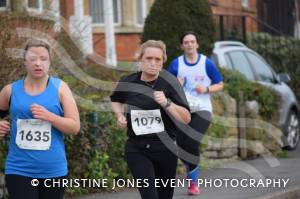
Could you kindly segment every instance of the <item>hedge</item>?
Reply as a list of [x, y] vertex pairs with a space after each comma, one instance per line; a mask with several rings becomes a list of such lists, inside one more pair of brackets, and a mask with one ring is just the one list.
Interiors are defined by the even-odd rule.
[[300, 100], [300, 83], [299, 79], [300, 75], [300, 40], [292, 37], [286, 37], [272, 36], [266, 33], [255, 33], [253, 34], [249, 34], [247, 43], [249, 47], [253, 49], [263, 56], [277, 73], [287, 73], [291, 76], [291, 81], [289, 84], [294, 92], [298, 100]]

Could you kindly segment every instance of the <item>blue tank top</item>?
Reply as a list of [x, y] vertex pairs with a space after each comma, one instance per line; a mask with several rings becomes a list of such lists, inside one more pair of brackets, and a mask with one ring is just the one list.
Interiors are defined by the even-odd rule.
[[68, 172], [63, 133], [54, 127], [51, 127], [51, 144], [49, 150], [31, 150], [19, 148], [20, 147], [16, 144], [17, 122], [18, 119], [34, 119], [29, 107], [33, 104], [38, 104], [45, 107], [47, 110], [60, 116], [64, 115], [59, 99], [59, 87], [62, 80], [51, 77], [45, 90], [40, 94], [32, 96], [25, 92], [24, 87], [24, 79], [18, 80], [12, 84], [12, 90], [10, 107], [11, 121], [10, 143], [5, 168], [5, 174], [15, 174], [35, 178], [49, 178], [65, 176]]

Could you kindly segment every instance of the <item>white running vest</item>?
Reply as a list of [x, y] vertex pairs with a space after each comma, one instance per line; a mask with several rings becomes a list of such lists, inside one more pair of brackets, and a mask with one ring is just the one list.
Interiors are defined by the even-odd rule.
[[201, 56], [199, 53], [200, 59], [196, 65], [190, 66], [186, 65], [184, 61], [184, 57], [183, 55], [179, 57], [178, 58], [178, 72], [177, 77], [184, 78], [184, 86], [183, 86], [191, 111], [191, 112], [202, 111], [207, 111], [212, 112], [212, 106], [210, 98], [210, 94], [204, 93], [206, 94], [198, 94], [195, 89], [195, 86], [198, 84], [204, 87], [207, 87], [211, 85], [211, 81], [206, 71], [206, 56], [201, 54]]

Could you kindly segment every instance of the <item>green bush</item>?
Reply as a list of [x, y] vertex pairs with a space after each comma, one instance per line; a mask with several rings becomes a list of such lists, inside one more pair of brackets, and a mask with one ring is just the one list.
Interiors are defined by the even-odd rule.
[[248, 35], [248, 46], [256, 51], [263, 56], [277, 73], [287, 73], [291, 76], [291, 81], [289, 84], [294, 92], [298, 99], [300, 99], [300, 82], [298, 79], [300, 75], [300, 40], [295, 38], [290, 37], [286, 37], [272, 36], [266, 33], [256, 33]]
[[265, 121], [270, 121], [276, 113], [277, 107], [279, 106], [278, 102], [280, 101], [280, 97], [275, 91], [260, 84], [254, 82], [248, 81], [244, 75], [239, 72], [235, 70], [230, 70], [221, 68], [220, 70], [224, 78], [225, 86], [225, 90], [234, 98], [239, 101], [240, 95], [242, 93], [245, 101], [249, 101], [254, 100], [258, 102], [259, 106], [259, 113]]
[[161, 40], [164, 41], [167, 47], [168, 60], [167, 65], [175, 58], [181, 54], [180, 43], [180, 37], [183, 32], [192, 30], [198, 33], [200, 37], [200, 41], [199, 42], [201, 51], [205, 54], [209, 54], [213, 46], [214, 39], [215, 33], [215, 29], [213, 21], [211, 9], [208, 0], [156, 0], [152, 6], [149, 14], [146, 19], [143, 33], [142, 38], [142, 42], [151, 39]]
[[[124, 144], [127, 136], [125, 131], [117, 128], [116, 125], [113, 113], [109, 112], [104, 112], [92, 113], [85, 111], [81, 112], [81, 131], [79, 135], [73, 136], [66, 136], [65, 140], [68, 158], [69, 168], [69, 178], [96, 179], [106, 179], [110, 184], [113, 179], [124, 178], [130, 178], [129, 172], [126, 163], [122, 157], [124, 157]], [[71, 194], [79, 194], [99, 191], [99, 188], [95, 189], [91, 188], [73, 188], [68, 191]], [[96, 121], [94, 117], [98, 118]]]
[[[202, 151], [207, 149], [208, 143], [214, 143], [216, 147], [230, 147], [232, 143], [231, 139], [238, 138], [240, 130], [232, 125], [228, 125], [232, 119], [236, 119], [240, 116], [236, 112], [240, 103], [244, 105], [246, 101], [256, 100], [259, 106], [259, 116], [255, 113], [246, 110], [244, 118], [249, 119], [249, 123], [246, 122], [246, 126], [245, 130], [247, 143], [247, 158], [252, 158], [262, 154], [271, 152], [271, 153], [276, 154], [281, 151], [280, 145], [275, 138], [279, 138], [274, 130], [272, 136], [270, 136], [270, 128], [264, 123], [260, 124], [263, 121], [278, 127], [277, 120], [278, 122], [278, 114], [277, 112], [279, 104], [278, 104], [280, 96], [278, 96], [277, 92], [260, 84], [246, 80], [246, 77], [239, 72], [235, 70], [221, 68], [220, 70], [224, 78], [225, 85], [224, 92], [213, 95], [214, 115], [219, 117], [214, 117], [203, 142], [201, 149]], [[228, 94], [236, 100], [235, 102], [227, 98]], [[257, 149], [256, 143], [260, 143], [262, 147]], [[257, 128], [253, 126], [252, 121], [256, 121], [253, 123], [257, 124]], [[243, 101], [241, 101], [240, 96], [243, 96]], [[228, 123], [226, 124], [228, 118]], [[209, 150], [211, 150], [209, 146]]]

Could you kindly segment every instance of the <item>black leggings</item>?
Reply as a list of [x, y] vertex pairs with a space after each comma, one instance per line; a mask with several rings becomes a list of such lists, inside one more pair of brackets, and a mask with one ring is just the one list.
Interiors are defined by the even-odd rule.
[[[150, 186], [139, 187], [139, 191], [142, 199], [172, 199], [174, 190], [169, 184], [165, 187], [161, 184], [156, 184], [159, 186], [155, 186], [155, 180], [164, 180], [164, 184], [169, 179], [174, 179], [176, 175], [177, 159], [176, 153], [169, 151], [160, 141], [159, 144], [156, 140], [156, 143], [150, 142], [147, 144], [143, 143], [144, 148], [134, 148], [137, 150], [132, 150], [133, 148], [131, 144], [130, 150], [125, 150], [125, 158], [127, 162], [129, 168], [132, 174], [134, 179], [146, 179]], [[157, 146], [157, 144], [160, 145], [162, 146]], [[159, 149], [155, 148], [158, 147]]]
[[200, 111], [191, 114], [192, 118], [191, 117], [191, 121], [188, 126], [187, 124], [186, 126], [181, 125], [180, 128], [177, 138], [177, 143], [179, 147], [179, 157], [188, 167], [188, 171], [191, 171], [195, 169], [199, 164], [200, 155], [199, 146], [203, 137], [205, 134], [211, 122], [211, 113], [207, 111]]
[[[9, 195], [9, 199], [22, 199], [26, 198], [31, 199], [63, 199], [65, 188], [61, 187], [47, 187], [43, 186], [44, 184], [44, 180], [46, 179], [42, 179], [36, 178], [39, 182], [39, 186], [32, 186], [32, 181], [34, 178], [17, 175], [10, 174], [5, 176], [6, 185]], [[53, 178], [56, 179], [62, 179], [66, 177], [62, 177], [60, 178]]]

